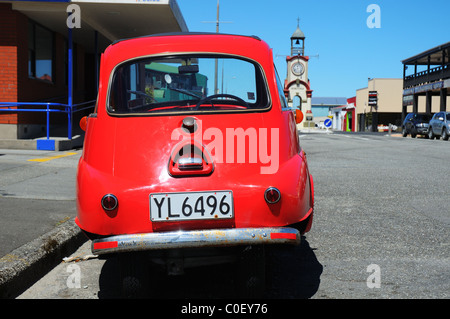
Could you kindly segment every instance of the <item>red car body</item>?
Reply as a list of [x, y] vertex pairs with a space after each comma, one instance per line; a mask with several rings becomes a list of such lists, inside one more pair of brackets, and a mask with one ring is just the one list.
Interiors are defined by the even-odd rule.
[[[95, 113], [87, 117], [84, 150], [78, 166], [77, 183], [77, 225], [93, 239], [92, 250], [97, 254], [174, 248], [269, 244], [299, 244], [302, 233], [310, 230], [313, 213], [314, 191], [305, 153], [300, 146], [296, 124], [296, 112], [286, 105], [283, 89], [275, 71], [272, 51], [265, 42], [255, 37], [214, 34], [170, 34], [144, 37], [119, 41], [109, 46], [101, 57], [99, 92]], [[245, 102], [226, 92], [248, 85], [249, 79], [233, 85], [239, 80], [239, 76], [229, 76], [225, 83], [223, 68], [235, 63], [232, 72], [237, 72], [247, 65], [258, 78], [253, 86], [240, 96]], [[211, 65], [218, 58], [220, 62], [214, 73], [223, 92], [212, 92], [212, 72], [208, 77], [194, 63]], [[183, 95], [183, 106], [167, 100], [176, 94]], [[182, 208], [167, 207], [169, 200], [163, 202], [163, 196], [172, 198], [171, 205], [177, 203]], [[195, 86], [180, 84], [196, 78]], [[169, 61], [178, 64], [178, 68], [162, 64]], [[160, 78], [162, 68], [170, 74]], [[139, 83], [145, 82], [148, 87], [139, 89]]]

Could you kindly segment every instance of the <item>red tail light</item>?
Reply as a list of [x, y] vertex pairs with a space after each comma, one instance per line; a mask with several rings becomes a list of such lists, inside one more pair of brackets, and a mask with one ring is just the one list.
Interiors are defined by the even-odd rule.
[[271, 187], [266, 190], [264, 195], [266, 202], [270, 204], [274, 204], [278, 202], [281, 198], [281, 194], [279, 190], [278, 189], [274, 187]]
[[104, 196], [101, 201], [101, 204], [104, 210], [109, 211], [111, 211], [117, 208], [118, 204], [118, 201], [115, 195], [111, 194], [108, 194]]

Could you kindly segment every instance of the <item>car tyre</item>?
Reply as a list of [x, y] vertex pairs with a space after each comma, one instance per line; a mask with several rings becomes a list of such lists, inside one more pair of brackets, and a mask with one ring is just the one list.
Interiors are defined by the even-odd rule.
[[238, 261], [238, 269], [237, 274], [238, 292], [241, 298], [246, 298], [255, 299], [263, 297], [266, 287], [266, 271], [265, 248], [263, 245], [257, 245], [255, 246], [246, 246], [241, 250]]
[[146, 297], [148, 292], [147, 289], [149, 282], [149, 272], [148, 263], [142, 254], [136, 253], [123, 253], [118, 256], [120, 271], [120, 282], [122, 290], [122, 297], [128, 299], [135, 299], [142, 298]]
[[431, 140], [435, 138], [435, 136], [431, 128], [430, 127], [428, 134], [429, 139]]
[[407, 136], [407, 133], [406, 128], [403, 128], [402, 132], [402, 136], [405, 137]]
[[442, 132], [442, 139], [446, 141], [449, 139], [449, 136], [446, 129], [444, 128]]

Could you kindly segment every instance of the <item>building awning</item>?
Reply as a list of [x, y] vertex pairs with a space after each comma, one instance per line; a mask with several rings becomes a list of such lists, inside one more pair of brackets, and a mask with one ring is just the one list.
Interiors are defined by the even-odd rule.
[[73, 28], [73, 42], [81, 43], [88, 52], [94, 52], [94, 30], [101, 35], [98, 39], [98, 49], [102, 51], [112, 42], [121, 39], [167, 32], [187, 32], [188, 28], [179, 8], [176, 0], [59, 0], [41, 0], [39, 1], [1, 1], [12, 3], [12, 9], [22, 13], [38, 23], [54, 31], [66, 35], [68, 28], [66, 22], [68, 17], [67, 8], [70, 4], [76, 4], [80, 7], [81, 28]]
[[333, 106], [331, 107], [345, 105], [347, 102], [347, 98], [343, 97], [312, 97], [311, 102], [312, 106]]
[[337, 113], [335, 112], [346, 111], [351, 110], [357, 108], [352, 104], [348, 104], [350, 105], [345, 105], [337, 107], [331, 108], [331, 111]]
[[422, 65], [428, 65], [429, 63], [432, 65], [441, 65], [449, 63], [450, 49], [450, 42], [446, 43], [438, 46], [421, 53], [409, 58], [402, 61], [403, 64], [408, 65], [415, 65], [413, 64]]

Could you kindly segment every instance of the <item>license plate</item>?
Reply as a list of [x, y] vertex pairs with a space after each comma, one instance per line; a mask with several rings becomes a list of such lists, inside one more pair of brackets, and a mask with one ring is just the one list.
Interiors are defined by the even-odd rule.
[[203, 220], [208, 219], [227, 219], [232, 218], [234, 214], [233, 205], [233, 195], [231, 191], [210, 191], [206, 192], [167, 193], [160, 193], [150, 194], [150, 215], [151, 221], [157, 222], [164, 221]]

